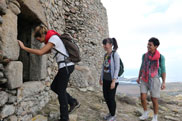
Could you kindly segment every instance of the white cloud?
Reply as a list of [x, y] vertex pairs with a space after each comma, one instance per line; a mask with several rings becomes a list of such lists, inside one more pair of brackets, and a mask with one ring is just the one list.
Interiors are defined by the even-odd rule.
[[182, 40], [181, 42], [182, 34], [182, 14], [180, 13], [182, 10], [182, 0], [113, 0], [102, 0], [102, 1], [107, 9], [108, 16], [109, 20], [109, 28], [111, 37], [115, 37], [118, 41], [120, 47], [119, 52], [125, 65], [126, 69], [136, 69], [140, 67], [141, 59], [142, 54], [147, 51], [147, 43], [149, 38], [153, 36], [158, 37], [161, 43], [159, 50], [165, 55], [166, 59], [167, 66], [176, 66], [180, 64], [178, 60], [182, 60], [182, 57], [178, 55], [182, 55]]

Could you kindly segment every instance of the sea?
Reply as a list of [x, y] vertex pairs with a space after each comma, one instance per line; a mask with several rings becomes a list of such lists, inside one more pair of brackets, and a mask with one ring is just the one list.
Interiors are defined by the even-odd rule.
[[[137, 83], [136, 81], [138, 77], [138, 70], [126, 70], [122, 76], [118, 78], [119, 82], [119, 84], [130, 84], [134, 85], [132, 84], [136, 85]], [[182, 84], [182, 77], [181, 72], [178, 73], [174, 72], [176, 73], [172, 72], [168, 72], [170, 73], [167, 73], [166, 78], [166, 83], [167, 83], [181, 82]], [[161, 80], [162, 82], [162, 79]]]

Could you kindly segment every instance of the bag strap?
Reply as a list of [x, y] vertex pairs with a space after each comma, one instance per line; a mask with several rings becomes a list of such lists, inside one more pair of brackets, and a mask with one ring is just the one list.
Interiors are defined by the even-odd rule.
[[115, 61], [114, 58], [115, 52], [117, 51], [112, 51], [112, 56], [114, 61]]
[[[116, 51], [112, 51], [113, 55], [112, 53], [113, 59], [114, 59], [114, 55]], [[123, 68], [124, 68], [123, 63], [120, 58], [121, 63], [120, 63], [122, 67]], [[116, 60], [114, 60], [114, 61], [115, 61]]]
[[59, 61], [58, 64], [63, 63], [65, 63], [67, 66], [67, 63], [72, 62], [68, 59], [70, 58], [66, 55], [57, 50], [58, 49], [52, 48], [58, 53], [55, 54], [53, 58], [55, 58], [57, 55], [59, 53], [64, 56], [64, 61]]
[[55, 58], [57, 55], [59, 53], [64, 56], [64, 61], [59, 61], [58, 63], [58, 67], [60, 63], [65, 63], [67, 72], [69, 75], [69, 71], [68, 68], [67, 63], [72, 62], [68, 59], [69, 57], [57, 50], [58, 49], [52, 48], [58, 53], [55, 54], [53, 58]]
[[58, 53], [55, 54], [53, 58], [55, 58], [57, 55], [59, 53], [65, 57], [69, 58], [68, 57], [68, 56], [57, 50], [58, 49], [52, 48]]

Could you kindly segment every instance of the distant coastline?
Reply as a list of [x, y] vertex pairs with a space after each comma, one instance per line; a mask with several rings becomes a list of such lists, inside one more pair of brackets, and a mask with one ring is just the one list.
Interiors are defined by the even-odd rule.
[[[119, 84], [129, 84], [134, 85], [132, 84], [136, 85], [137, 84], [136, 79], [137, 81], [137, 77], [127, 77], [129, 78], [122, 76], [124, 77], [119, 77]], [[182, 81], [168, 81], [167, 79], [166, 83], [178, 83], [182, 84]], [[161, 79], [161, 81], [162, 81], [162, 80]]]
[[[127, 84], [127, 81], [120, 81], [120, 83], [117, 89], [117, 93], [121, 94], [122, 95], [126, 95], [130, 96], [139, 97], [140, 95], [140, 85], [135, 82], [130, 82], [130, 80]], [[182, 94], [182, 88], [181, 90], [182, 84], [182, 82], [167, 82], [166, 84], [166, 88], [165, 90], [161, 90], [161, 93], [164, 93], [168, 95], [173, 96], [177, 95]]]

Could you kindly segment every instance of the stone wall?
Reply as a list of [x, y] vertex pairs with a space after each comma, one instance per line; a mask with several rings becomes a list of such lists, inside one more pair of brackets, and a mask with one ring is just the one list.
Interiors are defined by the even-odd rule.
[[65, 14], [66, 27], [65, 31], [71, 33], [78, 40], [77, 42], [80, 48], [82, 60], [82, 62], [78, 65], [86, 67], [82, 70], [78, 72], [76, 70], [72, 77], [72, 84], [80, 87], [97, 86], [98, 86], [98, 82], [100, 74], [100, 69], [103, 57], [102, 42], [104, 38], [108, 37], [108, 33], [107, 20], [106, 11], [99, 0], [80, 0], [80, 3], [79, 0], [65, 0], [64, 4]]
[[[70, 84], [74, 86], [79, 87], [85, 88], [91, 86], [98, 86], [98, 82], [100, 73], [100, 66], [102, 62], [103, 54], [102, 44], [101, 43], [104, 38], [108, 37], [109, 32], [108, 31], [108, 27], [106, 11], [102, 4], [99, 0], [88, 0], [90, 1], [82, 0], [65, 0], [61, 1], [57, 0], [52, 1], [46, 0], [40, 0], [41, 3], [45, 10], [45, 14], [48, 22], [48, 28], [56, 30], [60, 33], [66, 32], [71, 34], [75, 39], [75, 40], [80, 48], [80, 49], [82, 60], [82, 61], [77, 65], [82, 66], [81, 70], [77, 70], [73, 73]], [[55, 72], [51, 68], [48, 70], [52, 70], [53, 74], [49, 75], [49, 77], [54, 77]], [[53, 62], [48, 63], [48, 67], [53, 65], [49, 65]], [[52, 61], [52, 57], [50, 57], [49, 61]]]
[[70, 33], [74, 38], [80, 49], [82, 60], [76, 67], [75, 71], [72, 75], [69, 85], [78, 88], [84, 88], [97, 87], [103, 55], [103, 51], [101, 41], [108, 36], [108, 30], [106, 10], [105, 9], [99, 0], [88, 0], [90, 1], [82, 0], [36, 0], [0, 0], [0, 120], [9, 121], [29, 121], [37, 114], [39, 110], [47, 104], [55, 95], [50, 89], [50, 84], [57, 72], [57, 64], [53, 58], [54, 54], [48, 54], [44, 56], [37, 56], [27, 53], [19, 48], [17, 41], [19, 39], [24, 42], [25, 45], [34, 48], [40, 48], [44, 45], [39, 43], [33, 38], [32, 33], [35, 26], [41, 23], [45, 25], [50, 29], [53, 29], [57, 31], [61, 34], [65, 32]]

